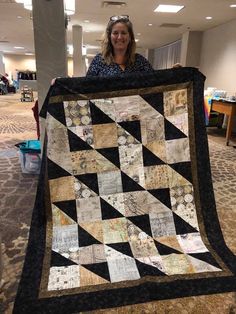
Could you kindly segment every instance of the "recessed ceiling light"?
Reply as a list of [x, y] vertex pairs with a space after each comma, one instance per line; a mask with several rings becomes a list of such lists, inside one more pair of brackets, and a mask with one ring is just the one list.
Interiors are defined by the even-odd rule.
[[26, 49], [24, 47], [18, 46], [13, 47], [16, 49]]
[[139, 40], [140, 39], [135, 39], [135, 42], [138, 42]]
[[207, 20], [211, 20], [213, 18], [211, 16], [207, 16], [206, 18]]
[[140, 36], [141, 34], [142, 33], [137, 33], [137, 36]]
[[184, 8], [184, 6], [182, 5], [158, 5], [158, 7], [153, 11], [156, 12], [171, 13], [176, 13], [180, 11], [180, 10]]
[[24, 17], [20, 16], [17, 16], [18, 19], [22, 19]]
[[85, 23], [89, 23], [91, 21], [87, 20], [84, 20]]
[[26, 51], [25, 55], [35, 55], [32, 53], [27, 52], [29, 53], [27, 53]]
[[230, 7], [235, 8], [236, 6], [236, 4], [231, 4]]
[[154, 24], [150, 23], [149, 22], [148, 26], [152, 26]]

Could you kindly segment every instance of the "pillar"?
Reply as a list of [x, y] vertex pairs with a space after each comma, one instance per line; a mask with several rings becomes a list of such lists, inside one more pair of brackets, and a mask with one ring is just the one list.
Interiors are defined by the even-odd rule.
[[149, 61], [152, 66], [154, 65], [154, 49], [146, 49], [145, 52], [145, 56], [148, 61]]
[[73, 25], [72, 28], [72, 32], [73, 52], [73, 76], [76, 77], [81, 77], [85, 75], [85, 58], [83, 57], [82, 50], [83, 44], [82, 31], [82, 27], [79, 25]]
[[67, 61], [66, 38], [65, 18], [64, 11], [64, 4], [63, 0], [33, 0], [33, 21], [34, 33], [35, 53], [37, 77], [38, 94], [39, 108], [41, 108], [46, 95], [50, 86], [51, 80], [56, 77], [63, 77], [67, 76]]
[[182, 35], [181, 48], [181, 58], [180, 63], [184, 66], [195, 67], [199, 67], [201, 51], [202, 36], [202, 32], [200, 31], [187, 31]]
[[[39, 111], [42, 106], [50, 86], [53, 78], [67, 76], [67, 60], [66, 37], [65, 17], [64, 10], [64, 0], [33, 0], [33, 19], [34, 37], [35, 51], [36, 67], [37, 77], [38, 95]], [[43, 144], [45, 129], [45, 120], [40, 118], [40, 139]]]
[[5, 67], [4, 60], [4, 56], [3, 52], [0, 51], [0, 74], [5, 75]]

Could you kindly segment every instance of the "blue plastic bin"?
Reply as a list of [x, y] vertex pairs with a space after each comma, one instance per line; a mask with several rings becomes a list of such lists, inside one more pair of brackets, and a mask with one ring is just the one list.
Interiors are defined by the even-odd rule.
[[19, 156], [21, 167], [23, 173], [34, 174], [39, 174], [41, 165], [41, 155], [40, 157], [41, 149], [41, 144], [39, 140], [28, 140], [14, 145], [19, 148]]

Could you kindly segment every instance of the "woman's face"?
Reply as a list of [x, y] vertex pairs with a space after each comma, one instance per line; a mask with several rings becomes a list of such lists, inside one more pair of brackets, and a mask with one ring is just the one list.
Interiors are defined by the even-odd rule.
[[123, 23], [119, 22], [112, 27], [111, 36], [111, 41], [114, 51], [116, 51], [121, 50], [126, 51], [129, 43], [130, 41], [130, 37], [127, 26]]

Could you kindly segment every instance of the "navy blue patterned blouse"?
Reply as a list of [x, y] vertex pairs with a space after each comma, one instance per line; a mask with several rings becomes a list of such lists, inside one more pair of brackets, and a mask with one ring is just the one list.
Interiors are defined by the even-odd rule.
[[122, 69], [119, 65], [115, 63], [108, 65], [105, 63], [101, 53], [99, 53], [93, 59], [87, 72], [87, 76], [111, 76], [124, 75], [131, 72], [143, 72], [143, 71], [147, 72], [154, 71], [150, 63], [141, 55], [137, 53], [135, 55], [135, 60], [134, 64], [127, 66], [123, 71]]

